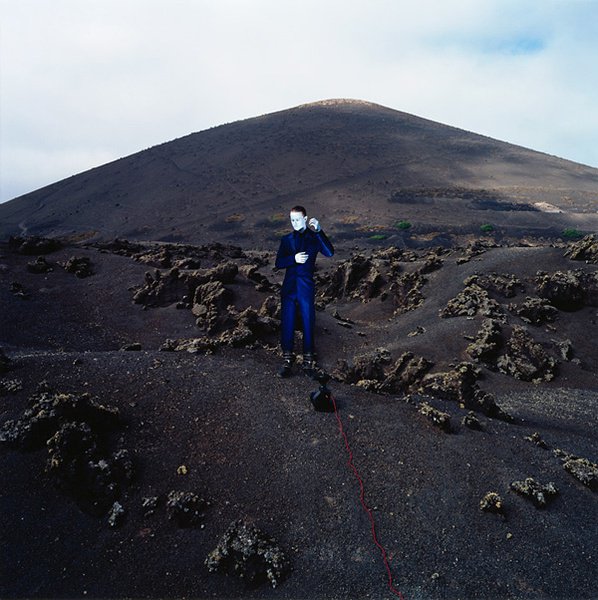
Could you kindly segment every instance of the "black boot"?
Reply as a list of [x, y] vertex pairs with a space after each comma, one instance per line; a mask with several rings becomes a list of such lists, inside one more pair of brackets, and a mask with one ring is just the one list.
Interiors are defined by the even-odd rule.
[[283, 353], [283, 364], [278, 372], [278, 376], [282, 378], [289, 377], [292, 373], [292, 367], [294, 360], [293, 353]]
[[317, 379], [318, 373], [318, 369], [316, 365], [316, 361], [314, 353], [304, 353], [303, 356], [303, 361], [302, 368], [304, 374], [313, 379]]

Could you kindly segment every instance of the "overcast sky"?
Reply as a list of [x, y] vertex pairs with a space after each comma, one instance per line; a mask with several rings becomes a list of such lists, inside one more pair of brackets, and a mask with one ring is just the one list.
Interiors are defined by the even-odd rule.
[[328, 98], [353, 98], [367, 100], [416, 115], [597, 167], [598, 151], [598, 0], [4, 0], [0, 0], [0, 202], [85, 170], [160, 143], [209, 127]]

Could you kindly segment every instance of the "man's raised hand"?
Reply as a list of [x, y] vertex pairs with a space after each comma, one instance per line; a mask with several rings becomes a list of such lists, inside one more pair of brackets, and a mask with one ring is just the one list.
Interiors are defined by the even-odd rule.
[[319, 221], [315, 218], [311, 218], [309, 221], [309, 226], [313, 228], [315, 232], [319, 232], [321, 228]]

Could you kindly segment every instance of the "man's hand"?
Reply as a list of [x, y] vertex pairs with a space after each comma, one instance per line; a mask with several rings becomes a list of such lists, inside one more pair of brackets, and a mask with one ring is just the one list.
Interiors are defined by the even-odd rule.
[[313, 228], [315, 232], [319, 232], [321, 229], [320, 223], [319, 223], [318, 219], [314, 218], [311, 218], [309, 221], [309, 226]]
[[306, 252], [300, 252], [295, 255], [295, 259], [296, 263], [303, 264], [308, 260], [309, 256]]

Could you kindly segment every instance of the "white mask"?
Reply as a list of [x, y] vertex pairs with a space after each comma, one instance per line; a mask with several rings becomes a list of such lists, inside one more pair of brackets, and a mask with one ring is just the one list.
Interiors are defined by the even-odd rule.
[[306, 228], [307, 216], [305, 216], [300, 212], [290, 211], [290, 217], [292, 228], [296, 231], [301, 231]]

